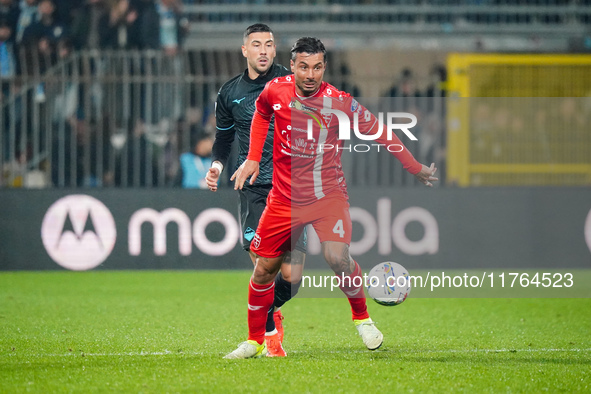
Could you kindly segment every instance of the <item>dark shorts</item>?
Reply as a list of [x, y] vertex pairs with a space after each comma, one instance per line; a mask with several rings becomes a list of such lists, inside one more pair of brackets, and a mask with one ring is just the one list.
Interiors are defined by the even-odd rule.
[[[251, 242], [255, 235], [258, 224], [267, 202], [267, 197], [272, 187], [273, 186], [256, 186], [244, 187], [244, 189], [239, 191], [239, 213], [241, 232], [241, 242], [244, 250], [249, 251]], [[304, 229], [294, 248], [306, 254], [307, 246], [307, 233]]]

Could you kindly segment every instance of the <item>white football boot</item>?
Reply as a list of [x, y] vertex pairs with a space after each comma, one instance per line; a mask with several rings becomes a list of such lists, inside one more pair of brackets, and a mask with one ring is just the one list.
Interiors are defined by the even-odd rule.
[[224, 356], [224, 359], [240, 359], [255, 358], [265, 356], [267, 352], [265, 341], [260, 346], [255, 340], [248, 340], [241, 343], [236, 350]]
[[369, 350], [376, 350], [382, 345], [383, 341], [383, 335], [375, 325], [371, 318], [360, 320], [354, 320], [357, 329], [360, 336], [361, 336], [364, 343]]

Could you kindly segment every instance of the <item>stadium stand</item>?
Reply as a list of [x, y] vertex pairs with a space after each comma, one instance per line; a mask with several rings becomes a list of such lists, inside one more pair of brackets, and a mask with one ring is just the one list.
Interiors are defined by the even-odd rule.
[[[585, 51], [590, 48], [591, 5], [585, 1], [550, 0], [496, 1], [455, 0], [339, 1], [235, 1], [220, 2], [164, 0], [71, 1], [3, 0], [0, 6], [0, 72], [1, 86], [0, 187], [171, 187], [178, 170], [179, 154], [190, 150], [190, 134], [213, 133], [212, 105], [217, 91], [223, 82], [242, 71], [243, 63], [237, 38], [247, 24], [260, 21], [272, 24], [278, 34], [278, 63], [289, 64], [288, 45], [303, 33], [322, 37], [330, 49], [327, 81], [360, 97], [392, 97], [392, 104], [417, 115], [419, 143], [407, 145], [421, 161], [436, 161], [446, 179], [447, 115], [444, 98], [448, 95], [446, 81], [449, 67], [444, 66], [449, 51], [481, 52], [512, 51], [528, 52]], [[374, 155], [351, 155], [344, 160], [350, 185], [411, 186], [416, 184], [387, 152]], [[470, 182], [454, 174], [449, 185], [509, 184], [494, 177], [485, 182], [476, 177]], [[583, 71], [564, 74], [566, 84], [576, 80]], [[589, 184], [588, 176], [579, 177], [575, 184]], [[575, 97], [586, 97], [587, 92], [579, 92]], [[510, 70], [498, 63], [499, 70]], [[543, 180], [536, 184], [554, 184]]]

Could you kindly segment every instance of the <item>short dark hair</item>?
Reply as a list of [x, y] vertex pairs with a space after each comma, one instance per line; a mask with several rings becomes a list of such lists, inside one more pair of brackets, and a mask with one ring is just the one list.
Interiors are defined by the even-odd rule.
[[245, 39], [246, 40], [250, 34], [254, 33], [263, 32], [267, 32], [273, 34], [273, 32], [271, 28], [267, 25], [262, 23], [257, 23], [247, 27], [245, 31], [244, 30], [243, 39]]
[[291, 49], [291, 60], [295, 61], [296, 57], [298, 53], [304, 53], [313, 54], [322, 53], [324, 61], [326, 62], [326, 50], [324, 44], [319, 39], [312, 37], [301, 37], [296, 41]]

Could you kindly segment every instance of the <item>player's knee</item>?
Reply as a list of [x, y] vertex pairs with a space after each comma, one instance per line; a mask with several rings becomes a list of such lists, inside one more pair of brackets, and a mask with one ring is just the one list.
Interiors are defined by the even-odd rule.
[[351, 260], [348, 248], [346, 244], [342, 245], [339, 244], [327, 246], [323, 249], [323, 253], [326, 261], [333, 271], [337, 274], [343, 273], [347, 275], [351, 272]]
[[265, 268], [259, 268], [255, 267], [252, 278], [254, 283], [261, 285], [268, 284], [274, 281], [276, 274]]
[[340, 265], [342, 258], [342, 254], [338, 251], [333, 248], [331, 249], [327, 248], [324, 252], [324, 257], [330, 267], [334, 267]]
[[275, 278], [280, 268], [281, 263], [281, 259], [270, 259], [258, 257], [254, 270], [253, 275], [253, 281], [258, 284], [264, 284], [271, 283]]
[[293, 266], [292, 268], [289, 282], [293, 284], [295, 284], [299, 283], [302, 279], [302, 272], [303, 274], [302, 266], [297, 266], [294, 268]]
[[288, 282], [292, 283], [292, 273], [291, 266], [288, 264], [282, 264], [281, 269], [281, 275], [284, 280]]

